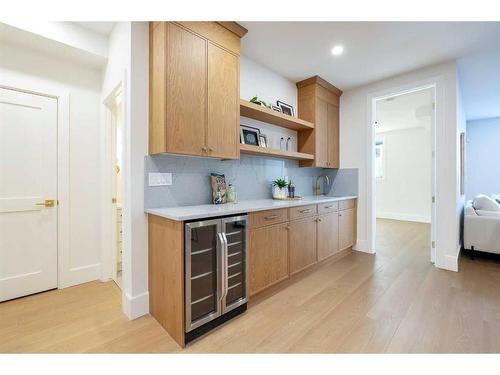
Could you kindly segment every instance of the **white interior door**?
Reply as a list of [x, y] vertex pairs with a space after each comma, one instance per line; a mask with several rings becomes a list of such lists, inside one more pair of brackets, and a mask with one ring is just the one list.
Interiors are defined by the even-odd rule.
[[0, 88], [0, 302], [57, 287], [57, 99]]

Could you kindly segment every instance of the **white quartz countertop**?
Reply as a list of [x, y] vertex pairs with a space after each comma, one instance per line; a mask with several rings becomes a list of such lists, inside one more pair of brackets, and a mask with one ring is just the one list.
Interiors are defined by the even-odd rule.
[[309, 196], [305, 197], [301, 200], [288, 200], [284, 201], [269, 199], [247, 200], [236, 203], [231, 203], [216, 205], [212, 204], [159, 208], [146, 209], [144, 212], [177, 221], [183, 221], [211, 217], [240, 214], [258, 211], [262, 211], [279, 208], [285, 208], [330, 202], [357, 198], [357, 196], [322, 196]]

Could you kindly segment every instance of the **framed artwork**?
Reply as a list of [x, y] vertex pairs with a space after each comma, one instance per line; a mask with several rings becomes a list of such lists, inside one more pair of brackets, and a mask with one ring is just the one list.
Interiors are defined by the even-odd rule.
[[268, 146], [267, 137], [266, 135], [261, 133], [259, 136], [259, 146], [267, 148]]
[[279, 108], [280, 108], [282, 113], [292, 116], [294, 116], [294, 111], [293, 106], [290, 105], [280, 101], [277, 101], [277, 104]]
[[243, 144], [258, 146], [259, 146], [259, 144], [260, 138], [259, 140], [260, 130], [257, 128], [251, 127], [243, 125], [240, 125], [240, 142]]

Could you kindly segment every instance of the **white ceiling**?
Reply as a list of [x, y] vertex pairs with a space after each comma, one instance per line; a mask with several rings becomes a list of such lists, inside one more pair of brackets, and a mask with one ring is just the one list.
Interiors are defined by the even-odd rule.
[[116, 23], [117, 22], [72, 22], [86, 29], [97, 33], [105, 36], [109, 36], [110, 35], [112, 30]]
[[[484, 51], [496, 51], [500, 54], [500, 22], [241, 22], [249, 31], [242, 41], [242, 51], [244, 55], [270, 68], [294, 82], [317, 74], [341, 89], [345, 90], [426, 66], [450, 60], [460, 59], [459, 63], [461, 74], [467, 77], [462, 84], [466, 114], [468, 118], [500, 116], [500, 105], [493, 108], [488, 104], [494, 96], [500, 95], [500, 76], [498, 72], [498, 61], [491, 61], [491, 57], [483, 55]], [[344, 45], [344, 55], [337, 57], [331, 56], [330, 49], [337, 44]], [[489, 65], [487, 70], [470, 67], [468, 65], [481, 66]], [[472, 63], [467, 59], [472, 56], [479, 60]]]
[[376, 112], [376, 119], [377, 123], [376, 128], [376, 133], [419, 127], [423, 127], [430, 129], [433, 98], [431, 89], [426, 89], [377, 101]]

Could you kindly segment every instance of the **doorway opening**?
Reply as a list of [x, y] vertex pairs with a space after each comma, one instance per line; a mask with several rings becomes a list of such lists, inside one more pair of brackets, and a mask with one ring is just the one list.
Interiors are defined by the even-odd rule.
[[105, 207], [110, 209], [110, 215], [105, 215], [111, 219], [109, 226], [111, 234], [108, 249], [112, 249], [110, 258], [112, 262], [112, 278], [118, 287], [122, 288], [122, 265], [123, 243], [123, 195], [124, 191], [123, 156], [124, 142], [123, 99], [122, 86], [120, 83], [113, 91], [105, 101], [108, 112], [107, 131], [109, 135], [108, 152], [108, 159], [107, 178], [110, 182], [110, 196], [106, 200]]
[[435, 108], [435, 86], [429, 86], [408, 91], [396, 93], [373, 99], [373, 141], [372, 145], [373, 167], [374, 209], [372, 215], [375, 237], [375, 247], [377, 252], [389, 256], [397, 256], [402, 249], [417, 252], [411, 255], [430, 257], [431, 262], [435, 263]]

